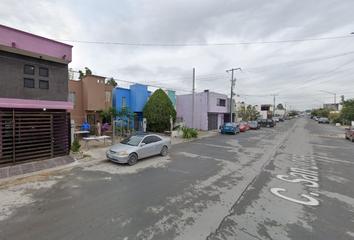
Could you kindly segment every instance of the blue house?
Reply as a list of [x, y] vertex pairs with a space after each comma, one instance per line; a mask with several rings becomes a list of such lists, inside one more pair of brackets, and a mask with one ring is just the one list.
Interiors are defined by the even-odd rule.
[[133, 123], [129, 124], [137, 131], [141, 131], [141, 127], [139, 123], [143, 121], [143, 109], [145, 105], [151, 96], [151, 91], [148, 91], [148, 87], [145, 85], [136, 84], [134, 85], [130, 85], [129, 89], [117, 87], [113, 89], [113, 107], [121, 108], [122, 107], [129, 106], [130, 108], [136, 115]]

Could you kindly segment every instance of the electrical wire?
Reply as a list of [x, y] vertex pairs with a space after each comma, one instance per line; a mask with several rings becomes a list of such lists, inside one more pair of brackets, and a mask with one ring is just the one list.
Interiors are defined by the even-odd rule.
[[305, 39], [283, 40], [268, 41], [252, 42], [242, 42], [220, 43], [202, 43], [180, 44], [172, 44], [150, 43], [134, 43], [116, 42], [112, 42], [90, 41], [77, 40], [59, 39], [55, 39], [56, 41], [71, 42], [89, 44], [111, 45], [130, 46], [153, 47], [190, 47], [199, 46], [197, 47], [204, 46], [222, 46], [243, 45], [266, 44], [284, 43], [299, 42], [314, 41], [329, 40], [340, 39], [353, 38], [353, 36], [336, 36], [336, 37], [314, 38]]

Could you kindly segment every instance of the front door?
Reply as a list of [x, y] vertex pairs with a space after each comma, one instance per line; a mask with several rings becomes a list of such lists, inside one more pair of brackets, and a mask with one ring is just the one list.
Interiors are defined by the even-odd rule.
[[90, 125], [90, 133], [91, 135], [95, 135], [95, 115], [87, 115], [88, 124]]
[[139, 117], [137, 114], [134, 118], [134, 127], [135, 131], [140, 131], [139, 126]]

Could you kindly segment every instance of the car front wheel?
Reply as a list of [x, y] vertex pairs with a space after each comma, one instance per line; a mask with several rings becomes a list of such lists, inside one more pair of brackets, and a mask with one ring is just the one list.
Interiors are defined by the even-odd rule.
[[130, 154], [127, 164], [131, 166], [136, 164], [138, 159], [137, 155], [135, 153], [131, 153], [133, 154]]
[[163, 146], [160, 153], [161, 156], [166, 156], [168, 152], [168, 148], [165, 146]]

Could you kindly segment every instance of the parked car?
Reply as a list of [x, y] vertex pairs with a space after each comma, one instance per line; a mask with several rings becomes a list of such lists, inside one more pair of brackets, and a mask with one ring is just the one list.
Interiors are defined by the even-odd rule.
[[321, 123], [325, 123], [329, 124], [330, 122], [331, 121], [327, 118], [319, 118], [318, 121], [319, 125]]
[[224, 123], [220, 128], [221, 132], [221, 134], [228, 133], [233, 133], [235, 135], [240, 132], [240, 129], [238, 124], [231, 122], [226, 122], [228, 123]]
[[278, 117], [274, 117], [271, 119], [275, 122], [280, 122], [280, 119]]
[[260, 129], [260, 123], [259, 125], [257, 121], [250, 121], [248, 122], [250, 129], [257, 129], [255, 130]]
[[144, 158], [159, 154], [163, 156], [166, 156], [168, 152], [168, 149], [171, 149], [171, 142], [170, 138], [162, 137], [157, 135], [151, 134], [135, 134], [129, 136], [121, 141], [121, 142], [112, 146], [107, 149], [106, 153], [106, 157], [110, 160], [114, 162], [121, 163], [128, 163], [129, 165], [133, 165], [137, 163], [138, 159]]
[[354, 142], [354, 126], [351, 127], [347, 128], [346, 129], [345, 138], [351, 140], [349, 141]]
[[246, 122], [237, 122], [237, 123], [239, 126], [241, 132], [245, 132], [250, 130], [250, 125]]
[[260, 125], [262, 127], [273, 127], [275, 126], [275, 122], [271, 119], [261, 119], [257, 121]]

